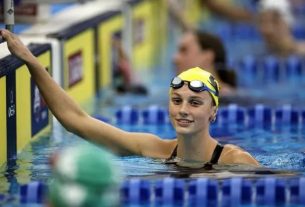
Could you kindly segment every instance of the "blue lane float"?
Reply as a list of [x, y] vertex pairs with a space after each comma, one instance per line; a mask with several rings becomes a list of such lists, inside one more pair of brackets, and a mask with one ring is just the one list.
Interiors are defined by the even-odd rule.
[[237, 72], [239, 76], [238, 82], [239, 86], [250, 88], [257, 88], [259, 84], [265, 87], [267, 83], [269, 86], [280, 83], [285, 83], [288, 81], [295, 83], [296, 80], [304, 82], [304, 77], [302, 76], [305, 72], [304, 58], [300, 57], [301, 56], [292, 55], [286, 58], [278, 58], [274, 56], [267, 56], [262, 58], [254, 55], [247, 55], [238, 60], [233, 60], [237, 64], [236, 66], [238, 70]]
[[256, 183], [256, 203], [260, 205], [262, 204], [267, 205], [282, 205], [286, 203], [287, 202], [286, 189], [285, 184], [286, 186], [286, 181], [281, 179], [277, 179], [276, 177], [267, 177], [265, 178], [259, 179]]
[[155, 191], [155, 199], [156, 203], [163, 204], [179, 204], [184, 202], [185, 198], [184, 188], [185, 186], [185, 181], [180, 179], [176, 179], [168, 177], [163, 179], [156, 182]]
[[223, 204], [227, 204], [229, 206], [238, 206], [242, 204], [244, 205], [252, 203], [253, 197], [252, 183], [248, 180], [244, 179], [240, 177], [235, 177], [237, 178], [233, 178], [225, 180], [224, 181], [222, 185], [222, 202]]
[[252, 55], [248, 55], [239, 61], [237, 68], [238, 66], [238, 74], [240, 74], [240, 77], [244, 77], [238, 79], [239, 81], [239, 85], [244, 86], [250, 87], [251, 86], [255, 84], [253, 83], [257, 83], [257, 78], [259, 77], [258, 68], [258, 63], [257, 59], [253, 56]]
[[139, 123], [139, 116], [140, 118], [139, 110], [137, 108], [127, 105], [129, 106], [125, 106], [120, 109], [116, 111], [115, 116], [118, 124], [135, 124]]
[[200, 178], [190, 181], [188, 188], [189, 200], [190, 207], [191, 206], [217, 206], [218, 200], [218, 182], [215, 180], [210, 179], [206, 178]]
[[[237, 206], [244, 205], [249, 206], [257, 204], [258, 205], [305, 205], [305, 177], [298, 177], [288, 178], [272, 176], [260, 178], [255, 180], [242, 177], [234, 177], [222, 180], [203, 177], [189, 180], [166, 177], [155, 181], [138, 178], [133, 178], [127, 179], [122, 183], [120, 191], [121, 204], [128, 205], [146, 205], [150, 204], [159, 205], [210, 206]], [[19, 195], [4, 195], [0, 194], [0, 204], [4, 204], [10, 201], [19, 202], [23, 204], [42, 204], [46, 199], [48, 186], [44, 183], [36, 181], [20, 186]]]
[[290, 56], [286, 59], [284, 64], [285, 66], [285, 76], [291, 79], [294, 77], [297, 77], [302, 75], [303, 73], [303, 68], [301, 58], [297, 56], [291, 55], [293, 56]]
[[[240, 106], [236, 104], [230, 104], [226, 106], [221, 106], [218, 111], [216, 122], [212, 124], [220, 127], [227, 127], [236, 126], [248, 128], [253, 128], [251, 127], [260, 128], [264, 128], [268, 129], [274, 126], [298, 126], [302, 123], [305, 124], [305, 109], [300, 109], [294, 108], [290, 105], [283, 105], [277, 108], [273, 109], [269, 106], [261, 104], [257, 104], [253, 106], [246, 107]], [[153, 105], [146, 108], [141, 109], [131, 106], [125, 106], [119, 109], [115, 113], [116, 123], [118, 124], [137, 125], [135, 124], [150, 125], [160, 125], [169, 124], [168, 113], [167, 109], [161, 106]], [[103, 120], [103, 117], [96, 115], [97, 119]]]
[[300, 122], [299, 117], [300, 119], [299, 113], [298, 111], [294, 109], [289, 105], [284, 105], [280, 108], [275, 110], [275, 122], [278, 124], [298, 124]]
[[151, 198], [151, 188], [150, 184], [147, 180], [143, 180], [136, 178], [134, 179], [127, 180], [122, 184], [121, 193], [121, 199], [123, 203], [132, 204], [138, 204], [145, 203], [149, 203]]
[[290, 183], [289, 187], [290, 195], [290, 203], [295, 204], [300, 204], [305, 205], [305, 178], [303, 177], [299, 177], [301, 178], [293, 179]]
[[165, 109], [161, 107], [156, 105], [152, 105], [142, 111], [143, 123], [146, 124], [165, 124], [167, 119], [167, 114]]
[[116, 122], [119, 124], [137, 124], [141, 123], [145, 125], [157, 125], [164, 124], [168, 123], [168, 115], [167, 110], [163, 107], [156, 105], [152, 105], [147, 107], [142, 110], [132, 106], [128, 105], [123, 107], [119, 109], [115, 112]]
[[47, 191], [47, 185], [41, 182], [36, 181], [28, 184], [22, 185], [20, 188], [20, 202], [24, 204], [27, 203], [38, 203], [40, 204], [44, 202], [45, 200], [46, 195]]
[[238, 104], [231, 104], [226, 107], [223, 107], [219, 109], [218, 116], [219, 122], [222, 124], [229, 124], [233, 123], [238, 124], [245, 124], [246, 120], [246, 112], [245, 108], [242, 107], [237, 105]]
[[253, 107], [250, 107], [247, 111], [247, 112], [249, 119], [249, 125], [252, 126], [264, 126], [269, 125], [269, 127], [272, 123], [272, 112], [271, 108], [266, 106], [262, 104], [258, 104]]
[[267, 56], [267, 57], [263, 59], [263, 69], [264, 75], [263, 79], [265, 82], [266, 83], [270, 83], [279, 82], [280, 78], [280, 64], [279, 59], [273, 56]]

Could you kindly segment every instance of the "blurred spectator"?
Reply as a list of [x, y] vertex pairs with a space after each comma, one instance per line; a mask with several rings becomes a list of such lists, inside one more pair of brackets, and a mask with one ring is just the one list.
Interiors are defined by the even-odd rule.
[[258, 4], [258, 13], [257, 17], [258, 23], [258, 28], [265, 42], [267, 49], [269, 53], [284, 57], [293, 54], [305, 56], [305, 41], [298, 41], [293, 37], [292, 28], [294, 24], [294, 19], [289, 1], [285, 0], [279, 0], [275, 1], [271, 0], [261, 0]]
[[114, 88], [115, 88], [117, 92], [122, 93], [128, 92], [136, 94], [145, 95], [148, 93], [148, 92], [145, 86], [140, 83], [137, 79], [136, 75], [133, 71], [131, 64], [123, 48], [122, 42], [120, 37], [116, 36], [115, 36], [112, 41], [113, 49], [113, 54], [114, 58], [113, 63], [113, 76]]
[[81, 207], [112, 206], [119, 206], [119, 185], [122, 180], [122, 176], [120, 170], [113, 164], [114, 156], [108, 152], [94, 145], [85, 143], [85, 144], [69, 147], [54, 155], [51, 161], [53, 172], [53, 179], [50, 183], [49, 190], [49, 201], [48, 205], [51, 207]]
[[[255, 24], [260, 32], [266, 46], [266, 53], [269, 53], [280, 56], [287, 56], [293, 54], [305, 56], [305, 42], [296, 40], [293, 35], [292, 30], [294, 19], [291, 8], [290, 1], [286, 0], [263, 0], [255, 1], [257, 5], [257, 14], [248, 9], [241, 7], [243, 6], [232, 4], [228, 1], [210, 0], [201, 0], [202, 6], [206, 8], [210, 11], [218, 15], [229, 19], [230, 20], [241, 22], [241, 21]], [[170, 12], [181, 24], [184, 29], [194, 28], [194, 25], [190, 25], [184, 18], [181, 11], [179, 11], [175, 1], [168, 0], [169, 4]]]
[[206, 32], [196, 31], [187, 31], [182, 37], [178, 46], [178, 50], [174, 56], [174, 61], [176, 68], [176, 73], [179, 74], [185, 70], [189, 68], [195, 67], [199, 67], [203, 68], [212, 74], [218, 81], [221, 87], [220, 91], [222, 95], [228, 95], [234, 92], [234, 88], [236, 87], [236, 80], [235, 71], [227, 68], [226, 63], [226, 52], [223, 44], [221, 40], [216, 36], [212, 34]]

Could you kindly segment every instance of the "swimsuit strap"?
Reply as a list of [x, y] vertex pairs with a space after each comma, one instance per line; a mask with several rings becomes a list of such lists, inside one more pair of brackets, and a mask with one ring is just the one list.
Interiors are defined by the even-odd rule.
[[174, 160], [177, 155], [177, 150], [178, 146], [177, 144], [173, 151], [170, 157], [166, 159], [166, 163], [167, 162]]
[[[224, 147], [224, 146], [218, 143], [217, 144], [212, 155], [212, 157], [209, 163], [210, 164], [217, 164]], [[166, 158], [166, 161], [170, 161], [174, 159], [177, 155], [177, 150], [178, 146], [177, 144], [173, 151], [171, 155], [167, 160]]]
[[217, 144], [212, 155], [212, 157], [209, 163], [212, 164], [217, 164], [221, 154], [223, 150], [224, 146], [218, 143]]

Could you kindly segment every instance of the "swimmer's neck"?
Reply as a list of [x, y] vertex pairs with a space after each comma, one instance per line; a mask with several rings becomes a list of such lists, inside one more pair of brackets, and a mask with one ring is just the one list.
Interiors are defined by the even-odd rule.
[[188, 162], [209, 162], [211, 158], [211, 156], [217, 143], [217, 141], [213, 138], [207, 133], [207, 134], [199, 136], [194, 136], [190, 137], [180, 136], [177, 137], [177, 142], [178, 146], [177, 153], [177, 157], [182, 160]]

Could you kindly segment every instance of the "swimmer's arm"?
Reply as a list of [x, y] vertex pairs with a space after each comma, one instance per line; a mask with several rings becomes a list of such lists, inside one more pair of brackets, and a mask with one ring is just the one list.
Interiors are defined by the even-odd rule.
[[183, 30], [193, 30], [195, 29], [195, 25], [194, 25], [187, 21], [188, 20], [184, 17], [182, 9], [178, 7], [176, 0], [167, 0], [168, 8], [168, 12], [175, 21], [180, 25]]
[[79, 135], [88, 139], [94, 142], [105, 146], [118, 154], [123, 155], [138, 155], [156, 158], [167, 158], [170, 154], [175, 145], [175, 141], [171, 140], [169, 141], [160, 139], [159, 137], [153, 134], [147, 133], [142, 133], [128, 132], [98, 120], [92, 117], [88, 116], [86, 117], [82, 117], [81, 119], [82, 126], [79, 127]]
[[121, 154], [136, 154], [159, 158], [162, 158], [170, 153], [168, 148], [168, 142], [165, 141], [154, 135], [142, 133], [132, 133], [124, 131], [95, 119], [90, 116], [84, 111], [81, 108], [52, 78], [38, 60], [19, 39], [18, 37], [6, 30], [0, 30], [0, 33], [7, 42], [10, 52], [25, 62], [32, 76], [49, 108], [55, 116], [66, 129], [82, 137], [84, 137], [94, 142], [108, 146], [113, 150]]
[[253, 21], [253, 17], [254, 15], [250, 12], [252, 11], [247, 10], [244, 8], [238, 5], [233, 5], [228, 2], [229, 1], [209, 0], [201, 0], [203, 7], [205, 7], [209, 9], [211, 11], [217, 14], [230, 19], [234, 21], [242, 21], [249, 22]]

